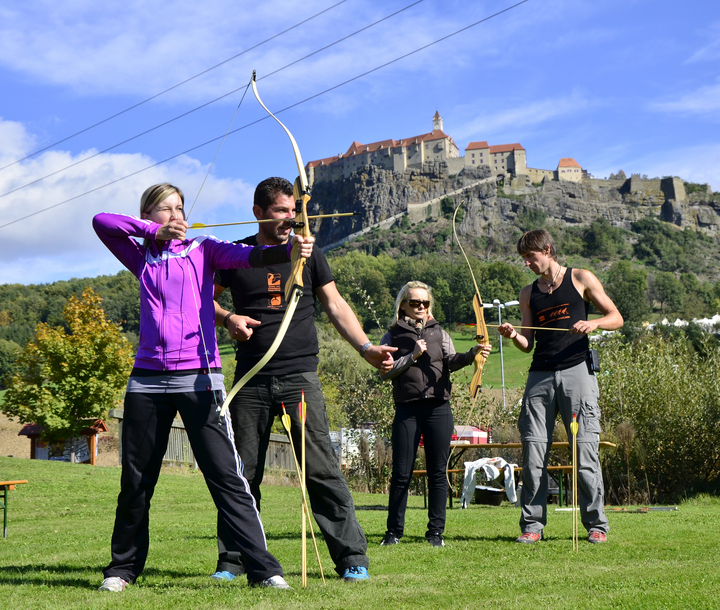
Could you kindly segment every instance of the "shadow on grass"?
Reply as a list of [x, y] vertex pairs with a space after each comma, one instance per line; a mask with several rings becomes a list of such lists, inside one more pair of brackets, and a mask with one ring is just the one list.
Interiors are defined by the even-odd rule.
[[[97, 588], [102, 580], [102, 570], [107, 566], [103, 565], [89, 566], [74, 566], [59, 564], [28, 564], [18, 565], [0, 566], [0, 585], [30, 585], [52, 587]], [[143, 577], [176, 578], [190, 578], [202, 575], [154, 568], [148, 568], [143, 571]], [[93, 573], [89, 578], [88, 573]]]

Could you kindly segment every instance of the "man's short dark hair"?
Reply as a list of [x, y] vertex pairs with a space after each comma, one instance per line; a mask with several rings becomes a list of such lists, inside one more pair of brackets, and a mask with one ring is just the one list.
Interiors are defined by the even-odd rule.
[[272, 177], [262, 181], [256, 188], [254, 195], [254, 204], [260, 207], [265, 212], [275, 201], [276, 197], [280, 194], [293, 197], [293, 186], [289, 181], [284, 178], [278, 177]]
[[543, 229], [529, 231], [523, 234], [517, 244], [517, 250], [520, 255], [524, 256], [531, 252], [544, 252], [548, 246], [550, 249], [549, 255], [553, 260], [557, 261], [557, 251], [555, 243], [549, 232]]

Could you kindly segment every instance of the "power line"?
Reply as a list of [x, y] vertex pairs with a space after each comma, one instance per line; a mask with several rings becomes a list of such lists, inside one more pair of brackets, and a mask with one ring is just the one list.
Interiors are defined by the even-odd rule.
[[[38, 183], [44, 180], [88, 161], [100, 155], [110, 151], [187, 116], [235, 93], [244, 88], [240, 87], [207, 102], [133, 136], [59, 169], [4, 193], [0, 194], [1, 198]], [[263, 76], [260, 80], [267, 78], [328, 49], [407, 10], [425, 0], [416, 0], [416, 1], [380, 19], [310, 53], [283, 66]]]
[[[407, 53], [347, 80], [297, 102], [275, 112], [276, 115], [296, 107], [386, 67], [459, 34], [528, 2], [530, 0], [522, 0], [493, 14]], [[4, 224], [0, 225], [1, 229], [44, 212], [50, 210], [119, 182], [160, 165], [219, 140], [228, 135], [236, 133], [269, 118], [269, 116], [265, 116], [229, 132], [223, 136], [219, 136], [136, 171], [75, 196]]]
[[225, 60], [154, 95], [108, 117], [68, 136], [45, 147], [37, 150], [0, 168], [1, 171], [18, 163], [56, 146], [105, 123], [126, 113], [183, 85], [239, 57], [308, 22], [342, 4], [348, 0], [340, 0], [340, 1], [284, 30], [264, 40]]

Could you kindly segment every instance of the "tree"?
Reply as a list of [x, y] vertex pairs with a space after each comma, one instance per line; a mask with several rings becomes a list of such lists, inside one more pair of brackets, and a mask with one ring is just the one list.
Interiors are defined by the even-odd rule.
[[608, 260], [625, 254], [626, 246], [620, 229], [613, 227], [604, 217], [600, 217], [593, 221], [590, 225], [584, 232], [583, 237], [585, 247], [583, 253], [587, 257], [596, 257], [604, 260]]
[[655, 299], [660, 302], [661, 310], [664, 314], [666, 305], [671, 312], [682, 312], [685, 295], [685, 289], [682, 283], [670, 272], [659, 272], [655, 274], [652, 290], [652, 293]]
[[454, 212], [455, 208], [455, 201], [450, 197], [446, 196], [441, 199], [440, 202], [441, 213], [444, 217], [451, 218]]
[[650, 310], [647, 295], [648, 288], [647, 279], [647, 270], [640, 268], [634, 268], [629, 261], [624, 260], [614, 263], [608, 273], [608, 280], [606, 284], [606, 291], [619, 310], [625, 321], [636, 324], [640, 323]]
[[5, 380], [9, 374], [11, 374], [14, 368], [17, 356], [20, 350], [20, 346], [16, 342], [7, 340], [0, 338], [0, 388], [5, 388]]
[[62, 313], [67, 330], [39, 322], [36, 331], [36, 338], [28, 344], [18, 357], [14, 373], [8, 378], [8, 388], [1, 408], [6, 415], [17, 418], [21, 423], [36, 423], [44, 426], [46, 438], [68, 438], [76, 436], [92, 420], [102, 416], [119, 398], [132, 366], [133, 356], [129, 342], [122, 336], [120, 327], [108, 320], [100, 304], [102, 299], [90, 288], [86, 288], [80, 298], [71, 295]]

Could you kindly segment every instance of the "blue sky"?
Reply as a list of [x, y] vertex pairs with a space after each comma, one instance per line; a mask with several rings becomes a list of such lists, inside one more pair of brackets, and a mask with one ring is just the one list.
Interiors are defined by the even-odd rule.
[[[217, 150], [217, 141], [142, 172], [145, 168], [224, 134], [254, 68], [263, 101], [274, 111], [290, 106], [429, 44], [516, 3], [512, 0], [425, 0], [321, 52], [316, 51], [412, 4], [413, 0], [337, 0], [204, 1], [132, 0], [103, 2], [30, 0], [0, 5], [0, 226], [0, 283], [38, 283], [116, 273], [121, 268], [92, 232], [91, 217], [102, 210], [136, 214], [142, 190], [156, 182], [169, 181], [183, 188], [189, 209]], [[280, 114], [295, 136], [305, 162], [345, 151], [352, 143], [404, 138], [431, 131], [434, 111], [440, 111], [446, 131], [463, 150], [470, 141], [487, 140], [491, 144], [519, 142], [526, 148], [529, 166], [554, 170], [560, 157], [573, 157], [597, 178], [622, 169], [628, 174], [675, 175], [720, 189], [720, 3], [708, 1], [630, 0], [529, 0], [511, 10]], [[265, 119], [229, 135], [192, 212], [190, 222], [225, 222], [249, 219], [254, 184], [273, 174], [293, 179], [297, 173], [288, 139], [277, 124]], [[234, 59], [114, 119], [58, 144], [61, 140], [238, 54]], [[239, 108], [232, 129], [243, 127], [266, 116], [249, 91]], [[241, 90], [107, 152], [102, 151], [236, 89]], [[252, 228], [212, 229], [217, 236], [231, 240], [252, 232]], [[99, 190], [17, 222], [13, 221], [94, 189]], [[256, 48], [251, 47], [327, 9], [320, 15]], [[25, 187], [54, 171], [58, 174]]]

